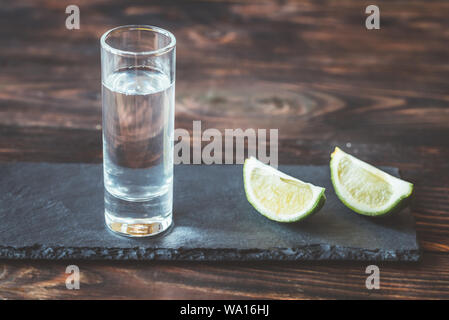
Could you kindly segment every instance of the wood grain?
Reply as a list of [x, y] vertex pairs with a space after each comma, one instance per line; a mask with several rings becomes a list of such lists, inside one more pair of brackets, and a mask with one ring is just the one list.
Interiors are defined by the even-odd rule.
[[319, 265], [307, 263], [227, 263], [218, 265], [211, 263], [99, 263], [77, 262], [81, 273], [80, 290], [67, 290], [65, 286], [65, 269], [68, 263], [24, 262], [0, 263], [0, 272], [1, 285], [0, 298], [9, 299], [23, 298], [34, 299], [47, 299], [57, 297], [63, 299], [97, 299], [101, 298], [120, 299], [201, 299], [206, 297], [212, 299], [324, 299], [328, 298], [346, 299], [389, 298], [432, 299], [446, 297], [449, 293], [449, 272], [447, 268], [449, 256], [442, 254], [428, 253], [421, 264], [407, 265], [399, 264], [379, 265], [381, 290], [367, 290], [365, 286], [367, 264], [329, 263]]
[[202, 128], [279, 128], [279, 162], [287, 164], [327, 164], [330, 153], [336, 145], [373, 164], [399, 167], [404, 177], [417, 186], [411, 209], [416, 219], [419, 240], [424, 250], [424, 261], [418, 265], [386, 265], [381, 267], [381, 291], [367, 291], [364, 286], [364, 264], [228, 264], [129, 264], [76, 262], [82, 270], [82, 291], [65, 290], [65, 263], [0, 261], [0, 298], [363, 298], [448, 298], [449, 238], [449, 97], [448, 77], [449, 3], [441, 0], [421, 1], [376, 1], [381, 11], [381, 30], [367, 31], [364, 25], [366, 3], [355, 0], [329, 1], [220, 0], [212, 1], [77, 1], [81, 11], [81, 29], [69, 31], [65, 27], [65, 8], [71, 2], [50, 0], [20, 0], [0, 6], [0, 161], [101, 162], [101, 116], [99, 38], [107, 29], [119, 25], [141, 23], [157, 25], [172, 31], [177, 36], [177, 82], [176, 127], [192, 131], [192, 120], [202, 120]]

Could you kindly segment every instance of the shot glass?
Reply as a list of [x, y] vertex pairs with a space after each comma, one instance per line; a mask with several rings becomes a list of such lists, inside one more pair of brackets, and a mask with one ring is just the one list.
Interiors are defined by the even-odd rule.
[[142, 25], [120, 26], [108, 31], [101, 37], [102, 115], [103, 151], [103, 164], [105, 195], [105, 223], [113, 231], [120, 234], [135, 237], [142, 237], [156, 235], [168, 229], [172, 223], [173, 191], [173, 146], [175, 91], [175, 60], [176, 40], [172, 33], [157, 27]]

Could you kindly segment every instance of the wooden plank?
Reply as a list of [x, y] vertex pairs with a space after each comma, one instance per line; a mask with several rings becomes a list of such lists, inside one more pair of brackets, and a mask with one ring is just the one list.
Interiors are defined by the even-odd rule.
[[380, 264], [380, 290], [367, 290], [365, 286], [367, 264], [353, 263], [349, 264], [339, 263], [318, 264], [302, 263], [232, 263], [219, 265], [211, 263], [98, 263], [72, 262], [80, 267], [81, 277], [80, 290], [67, 290], [65, 286], [65, 270], [68, 263], [28, 262], [0, 262], [0, 298], [7, 299], [21, 298], [36, 299], [60, 298], [65, 299], [75, 298], [90, 299], [106, 298], [123, 299], [251, 299], [267, 298], [272, 299], [350, 299], [391, 298], [410, 299], [449, 298], [449, 256], [440, 254], [426, 254], [422, 264], [410, 265]]

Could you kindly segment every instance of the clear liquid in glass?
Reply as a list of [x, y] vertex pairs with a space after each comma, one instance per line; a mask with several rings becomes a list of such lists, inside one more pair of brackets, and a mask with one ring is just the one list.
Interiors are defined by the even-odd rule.
[[[113, 73], [105, 79], [102, 85], [103, 105], [103, 144], [106, 221], [109, 227], [116, 231], [136, 236], [143, 235], [147, 232], [156, 233], [158, 228], [165, 230], [167, 226], [171, 224], [172, 206], [173, 157], [174, 105], [174, 84], [170, 80], [168, 76], [158, 70], [145, 67], [133, 67], [119, 70]], [[128, 230], [133, 225], [136, 230]]]

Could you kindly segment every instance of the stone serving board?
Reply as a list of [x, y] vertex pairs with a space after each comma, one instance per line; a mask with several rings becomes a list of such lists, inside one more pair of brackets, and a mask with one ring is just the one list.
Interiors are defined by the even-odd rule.
[[[326, 188], [327, 203], [317, 214], [298, 224], [282, 224], [271, 221], [258, 214], [247, 201], [244, 193], [241, 165], [175, 165], [174, 200], [174, 227], [164, 235], [154, 238], [134, 239], [116, 235], [109, 231], [104, 223], [102, 164], [11, 163], [0, 165], [0, 259], [31, 259], [150, 260], [235, 261], [274, 260], [349, 260], [372, 261], [417, 261], [420, 257], [413, 218], [408, 208], [389, 218], [367, 218], [350, 211], [336, 197], [331, 183], [328, 166], [280, 166], [281, 170], [293, 176]], [[392, 174], [398, 176], [398, 170], [393, 168], [382, 168]]]

